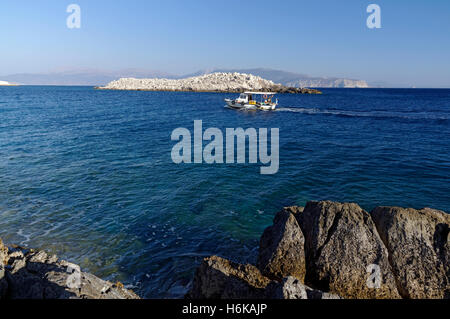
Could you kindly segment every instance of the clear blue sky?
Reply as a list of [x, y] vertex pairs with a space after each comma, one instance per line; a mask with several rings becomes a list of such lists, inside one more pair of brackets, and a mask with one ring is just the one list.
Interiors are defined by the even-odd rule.
[[[46, 72], [59, 69], [95, 68], [109, 70], [132, 68], [158, 70], [180, 74], [210, 68], [239, 68], [266, 67], [309, 74], [315, 76], [335, 76], [387, 82], [400, 85], [450, 87], [450, 0], [391, 0], [387, 1], [335, 0], [289, 0], [269, 1], [243, 0], [239, 1], [199, 0], [68, 0], [1, 0], [0, 5], [0, 74]], [[371, 30], [366, 27], [366, 7], [372, 3], [380, 4], [382, 11], [382, 29]], [[80, 4], [82, 11], [82, 24], [80, 30], [71, 30], [66, 27], [66, 7], [72, 3]]]

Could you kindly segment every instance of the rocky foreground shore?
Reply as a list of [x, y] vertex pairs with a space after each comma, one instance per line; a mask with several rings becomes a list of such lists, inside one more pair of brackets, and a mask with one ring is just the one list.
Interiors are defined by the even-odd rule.
[[[379, 207], [368, 213], [356, 204], [325, 202], [310, 202], [304, 207], [287, 207], [277, 214], [272, 225], [265, 230], [260, 240], [258, 260], [256, 265], [242, 265], [217, 256], [206, 258], [196, 272], [191, 290], [186, 297], [190, 299], [339, 299], [450, 299], [450, 242], [449, 238], [450, 216], [445, 212], [427, 208], [420, 210], [391, 207]], [[113, 284], [81, 271], [79, 266], [59, 259], [44, 252], [16, 246], [6, 246], [0, 239], [0, 299], [139, 299], [137, 295], [119, 283]]]
[[218, 298], [247, 299], [389, 299], [450, 299], [450, 247], [449, 234], [450, 216], [444, 212], [427, 208], [420, 210], [391, 207], [379, 207], [368, 213], [356, 204], [327, 202], [309, 202], [305, 207], [287, 207], [276, 215], [273, 225], [266, 229], [261, 238], [257, 265], [243, 265], [215, 256], [205, 259], [196, 272], [192, 289], [186, 297], [191, 299]]
[[269, 92], [279, 93], [302, 94], [320, 94], [320, 91], [313, 89], [292, 87], [284, 86], [251, 74], [235, 73], [220, 73], [220, 72], [182, 79], [147, 79], [123, 78], [111, 82], [103, 87], [96, 87], [96, 89], [109, 90], [130, 90], [153, 91], [170, 91], [193, 92], [209, 92], [232, 93], [241, 93], [247, 91]]
[[133, 292], [124, 288], [121, 283], [114, 284], [103, 280], [91, 274], [87, 273], [81, 271], [79, 266], [59, 259], [44, 252], [16, 246], [9, 247], [4, 245], [0, 238], [0, 299], [139, 299], [139, 297]]

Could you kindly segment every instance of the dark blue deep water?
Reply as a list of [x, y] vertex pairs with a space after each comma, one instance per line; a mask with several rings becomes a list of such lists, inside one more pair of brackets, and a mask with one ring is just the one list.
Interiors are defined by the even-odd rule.
[[[275, 213], [286, 205], [303, 205], [309, 200], [357, 201], [367, 211], [379, 205], [396, 205], [420, 208], [427, 206], [450, 212], [450, 90], [366, 89], [326, 89], [323, 95], [279, 95], [280, 111], [246, 113], [225, 109], [223, 99], [234, 94], [97, 91], [88, 87], [25, 87], [0, 87], [0, 235], [5, 241], [49, 250], [106, 279], [122, 281], [141, 295], [150, 298], [182, 297], [202, 257], [215, 254], [241, 261], [255, 261], [258, 240], [264, 228], [270, 224]], [[280, 128], [280, 172], [275, 176], [259, 175], [260, 165], [174, 165], [171, 160], [171, 132], [178, 127], [193, 129], [193, 120], [203, 120], [203, 128]]]

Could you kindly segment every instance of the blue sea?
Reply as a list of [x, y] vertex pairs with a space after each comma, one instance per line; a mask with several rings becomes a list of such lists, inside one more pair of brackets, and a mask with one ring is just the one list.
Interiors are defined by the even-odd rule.
[[[100, 91], [87, 87], [0, 87], [0, 236], [4, 241], [48, 250], [63, 258], [80, 264], [83, 269], [111, 281], [120, 281], [145, 298], [178, 298], [183, 296], [191, 282], [195, 270], [205, 256], [218, 255], [241, 262], [252, 262], [256, 260], [258, 242], [264, 228], [271, 224], [274, 214], [284, 206], [303, 205], [310, 200], [357, 201], [366, 211], [383, 204], [418, 208], [430, 207], [450, 212], [450, 89], [323, 89], [323, 95], [279, 95], [280, 109], [274, 112], [241, 112], [224, 108], [224, 98], [233, 98], [236, 94]], [[179, 126], [193, 130], [194, 120], [203, 120], [203, 128], [216, 127], [225, 132], [225, 128], [280, 128], [280, 169], [277, 175], [260, 175], [261, 164], [173, 164], [171, 132]]]

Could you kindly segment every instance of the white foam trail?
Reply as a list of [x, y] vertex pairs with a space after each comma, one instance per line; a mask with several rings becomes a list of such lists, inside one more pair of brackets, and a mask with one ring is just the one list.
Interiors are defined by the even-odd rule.
[[343, 116], [352, 117], [362, 117], [385, 118], [399, 118], [417, 120], [423, 119], [434, 120], [450, 120], [450, 115], [442, 114], [437, 115], [435, 114], [424, 112], [419, 112], [415, 113], [413, 112], [407, 113], [401, 112], [379, 111], [356, 111], [334, 110], [314, 108], [287, 107], [286, 107], [277, 109], [276, 111], [281, 112], [290, 112], [308, 114], [312, 115], [316, 114], [329, 115]]

